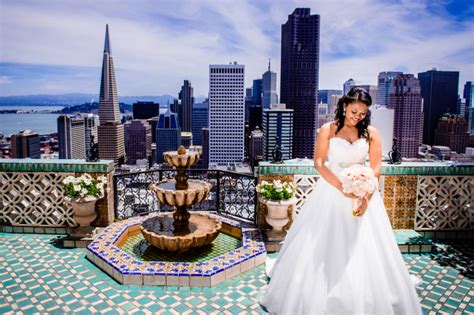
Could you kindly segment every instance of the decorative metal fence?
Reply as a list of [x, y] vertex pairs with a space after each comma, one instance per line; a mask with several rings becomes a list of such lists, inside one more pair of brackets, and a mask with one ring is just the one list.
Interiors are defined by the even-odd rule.
[[[188, 172], [189, 178], [205, 180], [212, 184], [212, 188], [207, 199], [200, 204], [194, 206], [189, 210], [212, 211], [226, 215], [254, 224], [256, 223], [257, 196], [256, 189], [257, 177], [228, 171], [200, 169], [190, 169]], [[150, 184], [173, 179], [177, 170], [155, 170], [140, 172], [114, 175], [115, 206], [115, 218], [122, 219], [138, 215], [142, 215], [156, 211], [171, 211], [170, 207], [160, 203], [155, 194], [149, 187]]]

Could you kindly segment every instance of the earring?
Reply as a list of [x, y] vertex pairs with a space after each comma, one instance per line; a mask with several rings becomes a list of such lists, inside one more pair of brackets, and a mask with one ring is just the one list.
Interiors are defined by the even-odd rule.
[[343, 116], [345, 116], [346, 110], [344, 108], [343, 112]]

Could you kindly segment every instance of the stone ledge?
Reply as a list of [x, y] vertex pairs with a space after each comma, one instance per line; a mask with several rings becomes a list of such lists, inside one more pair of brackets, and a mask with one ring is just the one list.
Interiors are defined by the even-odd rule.
[[109, 173], [115, 170], [114, 163], [110, 160], [103, 160], [96, 162], [86, 162], [85, 160], [63, 159], [39, 160], [41, 159], [0, 159], [0, 172], [67, 172], [90, 173]]
[[22, 226], [15, 226], [5, 225], [1, 226], [0, 224], [0, 232], [9, 233], [32, 234], [43, 234], [62, 235], [66, 235], [67, 233], [67, 228], [65, 227], [44, 227]]
[[[382, 164], [381, 171], [381, 175], [462, 175], [474, 175], [474, 163], [461, 163], [449, 162], [403, 162], [397, 165], [392, 165], [385, 162]], [[258, 171], [260, 175], [294, 175], [298, 174], [303, 175], [318, 175], [318, 172], [315, 170], [313, 160], [307, 159], [300, 159], [294, 160], [285, 161], [281, 164], [274, 164], [270, 162], [260, 162], [259, 165]]]

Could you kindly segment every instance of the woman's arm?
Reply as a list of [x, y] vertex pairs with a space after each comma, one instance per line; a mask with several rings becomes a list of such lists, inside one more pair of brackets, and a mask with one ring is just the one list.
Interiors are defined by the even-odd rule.
[[[369, 154], [370, 166], [372, 169], [377, 180], [380, 176], [380, 173], [382, 161], [382, 147], [380, 135], [375, 127], [369, 126], [369, 136], [370, 134], [369, 143]], [[374, 193], [367, 193], [364, 197], [365, 201], [368, 202]], [[361, 206], [363, 209], [364, 203]]]
[[369, 126], [369, 133], [370, 136], [369, 141], [369, 153], [370, 167], [373, 169], [375, 177], [378, 179], [380, 175], [380, 173], [382, 162], [382, 145], [380, 135], [375, 127]]
[[342, 185], [338, 178], [324, 165], [326, 160], [329, 147], [329, 141], [331, 133], [331, 123], [325, 123], [320, 129], [316, 142], [314, 150], [314, 166], [320, 175], [329, 183], [335, 187], [342, 192]]

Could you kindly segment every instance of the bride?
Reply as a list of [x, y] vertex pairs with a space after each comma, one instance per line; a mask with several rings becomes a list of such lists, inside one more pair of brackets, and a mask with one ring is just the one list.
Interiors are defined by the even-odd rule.
[[[371, 167], [378, 179], [380, 174], [381, 162], [381, 141], [377, 130], [370, 126], [370, 113], [371, 97], [363, 88], [354, 87], [338, 102], [335, 121], [324, 125], [320, 128], [315, 147], [314, 164], [321, 177], [315, 188], [306, 201], [289, 231], [273, 267], [269, 273], [270, 282], [259, 302], [271, 313], [280, 314], [422, 314], [416, 291], [399, 250], [379, 191], [358, 200], [360, 205], [352, 214], [354, 195], [343, 193], [339, 174], [344, 168], [354, 164], [364, 164], [368, 155]], [[328, 167], [324, 164], [328, 157]]]

